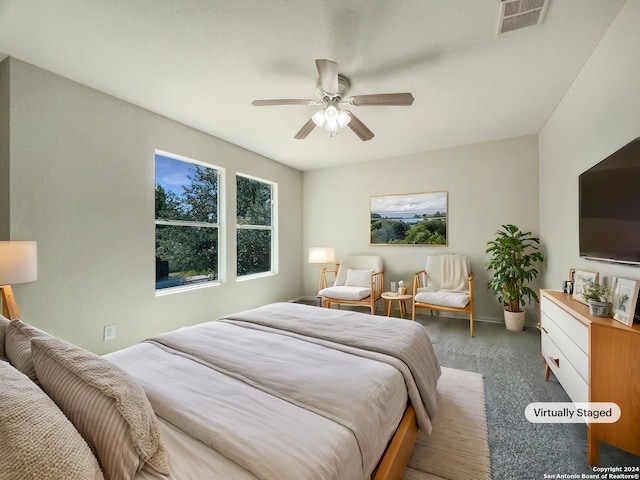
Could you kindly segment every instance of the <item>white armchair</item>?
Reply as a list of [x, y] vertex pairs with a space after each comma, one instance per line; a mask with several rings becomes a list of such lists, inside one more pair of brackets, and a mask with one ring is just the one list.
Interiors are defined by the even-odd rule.
[[473, 310], [474, 299], [473, 292], [473, 275], [468, 257], [462, 255], [446, 254], [444, 255], [436, 255], [427, 257], [426, 268], [414, 274], [413, 291], [413, 320], [415, 320], [416, 308], [423, 308], [431, 310], [464, 313], [470, 316], [470, 336], [474, 337]]
[[[327, 270], [324, 275], [328, 272], [336, 273], [335, 280], [332, 286], [323, 288], [317, 293], [321, 298], [322, 307], [331, 308], [331, 304], [338, 304], [365, 305], [370, 307], [371, 314], [375, 314], [375, 302], [381, 298], [384, 285], [384, 276], [383, 259], [379, 256], [348, 256], [343, 258], [334, 271]], [[326, 277], [320, 281], [326, 286]]]

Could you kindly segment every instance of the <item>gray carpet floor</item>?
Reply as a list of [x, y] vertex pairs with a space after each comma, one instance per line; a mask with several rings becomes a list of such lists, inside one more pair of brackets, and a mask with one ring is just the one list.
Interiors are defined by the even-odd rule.
[[[468, 320], [425, 315], [418, 315], [417, 321], [427, 328], [442, 366], [483, 373], [485, 384], [486, 406], [492, 476], [493, 480], [513, 479], [534, 480], [549, 478], [584, 478], [581, 474], [594, 474], [587, 462], [587, 427], [582, 424], [536, 424], [528, 422], [523, 413], [530, 402], [569, 402], [569, 398], [552, 373], [548, 382], [544, 380], [544, 363], [540, 355], [540, 335], [537, 329], [528, 327], [522, 332], [509, 332], [502, 324], [481, 322], [475, 322], [475, 338], [469, 338]], [[600, 447], [600, 466], [640, 466], [640, 458], [602, 443]]]

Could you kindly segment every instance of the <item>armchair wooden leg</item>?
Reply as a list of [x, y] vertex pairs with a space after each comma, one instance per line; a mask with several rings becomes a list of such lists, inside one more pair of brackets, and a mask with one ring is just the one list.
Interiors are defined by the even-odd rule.
[[473, 338], [474, 336], [474, 326], [473, 313], [471, 313], [470, 316], [470, 337]]

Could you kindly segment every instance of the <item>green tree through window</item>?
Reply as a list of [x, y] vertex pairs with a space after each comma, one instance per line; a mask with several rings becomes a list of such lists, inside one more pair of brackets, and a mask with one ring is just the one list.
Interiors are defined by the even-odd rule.
[[274, 233], [274, 210], [276, 185], [272, 183], [242, 175], [236, 175], [237, 199], [237, 273], [238, 277], [255, 274], [275, 271], [274, 264], [275, 238]]
[[155, 202], [156, 244], [156, 289], [160, 289], [216, 281], [219, 277], [219, 203], [220, 173], [218, 169], [184, 159], [175, 158], [166, 154], [155, 153], [156, 174]]

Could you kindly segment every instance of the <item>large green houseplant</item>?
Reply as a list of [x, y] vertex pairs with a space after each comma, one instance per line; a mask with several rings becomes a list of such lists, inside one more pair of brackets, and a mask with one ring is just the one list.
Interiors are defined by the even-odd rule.
[[488, 242], [486, 252], [490, 256], [487, 266], [488, 272], [493, 272], [488, 287], [496, 295], [498, 300], [505, 308], [505, 324], [509, 330], [522, 330], [524, 326], [524, 308], [527, 300], [530, 304], [532, 300], [539, 301], [537, 293], [527, 285], [538, 276], [537, 266], [545, 259], [539, 249], [540, 240], [529, 232], [523, 232], [517, 227], [511, 224], [501, 225], [501, 230], [497, 230], [495, 239]]

